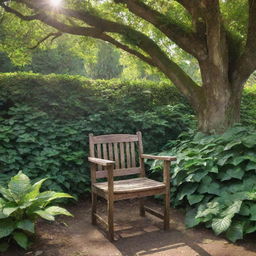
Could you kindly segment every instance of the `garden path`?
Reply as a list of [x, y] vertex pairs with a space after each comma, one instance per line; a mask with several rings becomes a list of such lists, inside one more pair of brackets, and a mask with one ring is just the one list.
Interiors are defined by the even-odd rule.
[[[246, 239], [234, 245], [223, 238], [217, 237], [209, 230], [203, 227], [191, 229], [185, 229], [183, 222], [184, 215], [181, 210], [171, 209], [171, 230], [165, 233], [162, 229], [162, 223], [156, 218], [150, 216], [147, 218], [140, 217], [138, 213], [138, 205], [137, 201], [120, 201], [116, 203], [115, 214], [117, 224], [116, 228], [119, 239], [113, 244], [108, 241], [101, 230], [95, 227], [90, 224], [90, 205], [89, 200], [80, 202], [76, 205], [69, 207], [70, 211], [74, 214], [75, 218], [65, 217], [59, 217], [55, 223], [40, 221], [38, 224], [38, 237], [31, 251], [26, 253], [22, 252], [17, 249], [11, 252], [6, 253], [0, 256], [256, 256], [255, 234], [246, 237]], [[100, 213], [105, 215], [105, 209], [103, 201], [100, 204]], [[160, 208], [159, 204], [149, 201], [152, 207]]]

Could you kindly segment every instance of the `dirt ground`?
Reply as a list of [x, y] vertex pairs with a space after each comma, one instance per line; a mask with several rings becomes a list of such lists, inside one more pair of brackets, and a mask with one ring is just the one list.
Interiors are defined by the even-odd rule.
[[[223, 238], [215, 237], [211, 230], [202, 227], [191, 229], [185, 229], [183, 222], [184, 215], [181, 210], [171, 209], [171, 229], [167, 232], [162, 230], [162, 222], [158, 219], [148, 214], [145, 218], [139, 216], [138, 201], [120, 201], [115, 204], [115, 227], [118, 240], [112, 243], [107, 240], [102, 229], [100, 229], [90, 224], [90, 205], [89, 200], [80, 202], [76, 205], [69, 208], [75, 217], [59, 217], [55, 223], [43, 221], [38, 222], [37, 237], [31, 250], [27, 252], [22, 251], [18, 248], [14, 248], [10, 251], [0, 256], [134, 256], [205, 256], [256, 256], [256, 250], [255, 235], [247, 236], [245, 240], [234, 245]], [[99, 213], [105, 215], [105, 204], [101, 200]], [[155, 208], [160, 208], [160, 205], [151, 201], [146, 203]]]

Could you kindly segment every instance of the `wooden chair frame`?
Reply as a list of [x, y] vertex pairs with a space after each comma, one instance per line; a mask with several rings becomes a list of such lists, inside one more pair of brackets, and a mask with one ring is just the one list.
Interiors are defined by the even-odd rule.
[[[140, 216], [145, 216], [145, 212], [153, 215], [163, 220], [164, 226], [164, 230], [169, 230], [170, 198], [170, 176], [169, 171], [171, 162], [177, 159], [173, 156], [158, 156], [143, 154], [143, 148], [141, 131], [135, 134], [114, 134], [97, 136], [89, 135], [89, 140], [90, 154], [88, 158], [91, 167], [92, 205], [92, 224], [95, 225], [99, 222], [108, 230], [108, 236], [110, 241], [114, 241], [114, 217], [113, 213], [114, 205], [114, 201], [132, 198], [140, 198]], [[145, 176], [144, 159], [164, 160], [163, 177], [163, 182], [159, 182], [148, 179]], [[139, 182], [143, 181], [149, 184], [148, 188], [134, 191], [129, 190], [119, 193], [115, 189], [120, 184], [124, 184], [126, 180], [114, 182], [114, 177], [117, 176], [131, 175], [132, 174], [139, 174], [140, 178], [134, 179], [130, 179], [128, 182], [138, 181]], [[164, 214], [156, 211], [144, 205], [144, 197], [155, 195], [157, 194], [164, 194]], [[126, 156], [129, 161], [136, 165], [134, 162], [134, 142], [138, 143], [139, 163], [139, 167], [133, 167], [124, 168], [124, 143], [129, 144], [131, 148], [131, 155]], [[97, 213], [97, 196], [104, 197], [107, 201], [107, 222], [99, 215]], [[103, 183], [96, 180], [99, 178], [103, 178], [107, 178], [107, 182]], [[95, 157], [95, 145], [97, 149], [97, 157]], [[119, 143], [120, 147], [118, 152], [117, 143]], [[111, 153], [106, 153], [109, 148]], [[114, 168], [118, 166], [122, 168]], [[110, 156], [111, 159], [106, 159]], [[121, 160], [117, 158], [120, 156]], [[115, 156], [115, 162], [113, 160]]]

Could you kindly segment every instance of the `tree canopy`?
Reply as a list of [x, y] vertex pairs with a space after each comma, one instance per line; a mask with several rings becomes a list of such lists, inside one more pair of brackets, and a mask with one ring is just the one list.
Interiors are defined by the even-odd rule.
[[[20, 23], [29, 22], [31, 27], [25, 33], [32, 33], [39, 38], [39, 43], [49, 39], [54, 39], [65, 34], [94, 38], [108, 42], [125, 51], [135, 56], [164, 73], [187, 98], [199, 116], [199, 127], [206, 132], [213, 130], [222, 131], [239, 120], [239, 110], [243, 85], [250, 75], [256, 68], [256, 23], [254, 19], [256, 12], [256, 2], [252, 0], [197, 0], [193, 1], [189, 0], [121, 0], [83, 1], [73, 0], [59, 1], [58, 6], [54, 0], [0, 0], [0, 5], [5, 12], [12, 14], [20, 19]], [[197, 79], [178, 64], [174, 50], [178, 48], [183, 55], [189, 56], [191, 63], [197, 63], [201, 72], [201, 79]], [[44, 38], [39, 36], [45, 33]], [[9, 15], [5, 20], [11, 19]], [[33, 44], [38, 44], [35, 40]]]

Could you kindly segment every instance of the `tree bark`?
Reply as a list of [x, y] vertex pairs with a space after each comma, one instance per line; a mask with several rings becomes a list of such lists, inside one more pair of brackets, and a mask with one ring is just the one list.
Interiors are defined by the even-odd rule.
[[[240, 107], [241, 101], [242, 89], [233, 93], [232, 89], [216, 90], [215, 86], [214, 81], [210, 83], [211, 87], [209, 88], [204, 90], [205, 96], [201, 103], [197, 112], [198, 120], [198, 126], [199, 130], [205, 133], [210, 134], [220, 134], [226, 131], [230, 127], [236, 123], [240, 122]], [[227, 88], [226, 84], [221, 86], [224, 88]]]

